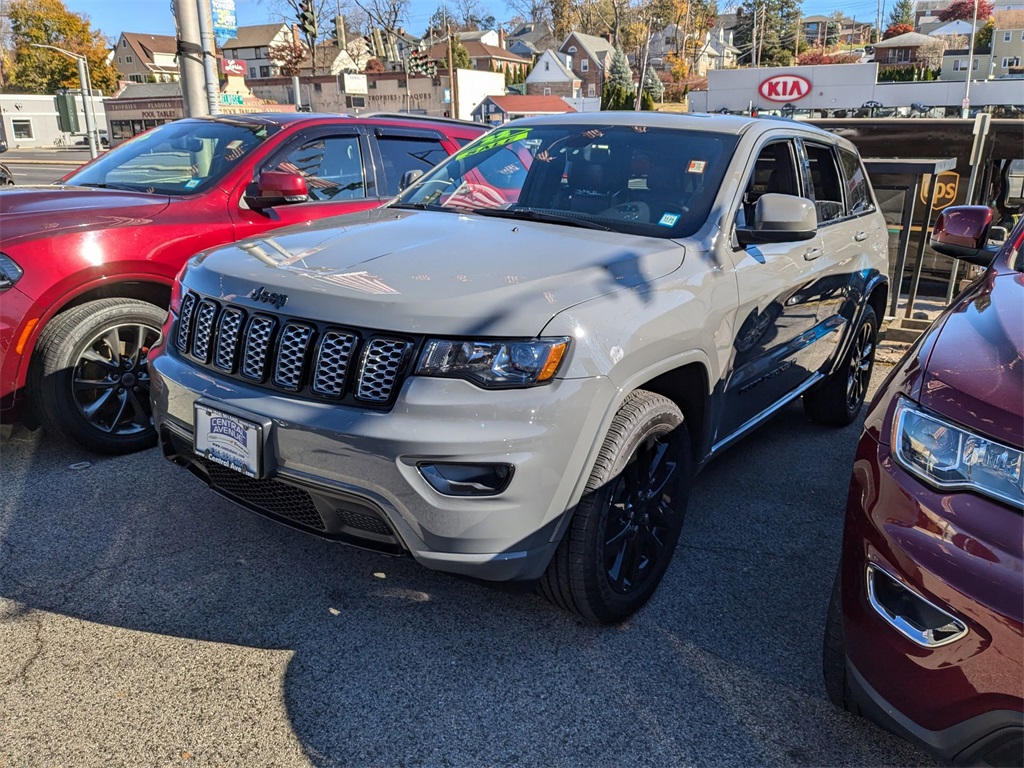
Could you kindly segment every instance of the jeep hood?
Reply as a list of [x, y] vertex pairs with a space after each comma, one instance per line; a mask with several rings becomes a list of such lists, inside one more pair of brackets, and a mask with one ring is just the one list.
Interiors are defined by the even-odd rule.
[[59, 186], [6, 188], [0, 196], [0, 239], [6, 244], [42, 237], [51, 237], [68, 231], [81, 232], [85, 230], [127, 226], [140, 226], [151, 222], [170, 202], [169, 196], [108, 189]]
[[[619, 291], [640, 290], [647, 282], [678, 269], [685, 250], [678, 242], [561, 225], [483, 217], [471, 214], [407, 211], [386, 208], [274, 232], [270, 236], [221, 247], [201, 256], [187, 274], [186, 286], [201, 293], [246, 306], [329, 323], [407, 333], [500, 336], [534, 336], [554, 315], [580, 302]], [[258, 288], [288, 298], [282, 308], [249, 297]]]

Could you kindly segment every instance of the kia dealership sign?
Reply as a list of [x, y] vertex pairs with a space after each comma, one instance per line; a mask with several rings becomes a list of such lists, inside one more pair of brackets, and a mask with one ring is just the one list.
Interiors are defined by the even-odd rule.
[[768, 100], [778, 102], [793, 102], [803, 98], [811, 92], [811, 82], [800, 75], [784, 74], [771, 77], [761, 82], [758, 88], [759, 95]]

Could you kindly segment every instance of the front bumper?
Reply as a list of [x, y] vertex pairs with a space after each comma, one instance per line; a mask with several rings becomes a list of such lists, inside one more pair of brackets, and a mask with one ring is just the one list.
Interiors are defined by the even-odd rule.
[[[967, 764], [1019, 764], [1024, 748], [1024, 640], [1021, 633], [1024, 604], [1024, 515], [1010, 507], [970, 493], [940, 493], [903, 470], [893, 459], [888, 448], [866, 433], [859, 443], [848, 500], [841, 569], [843, 629], [851, 696], [863, 713], [893, 731], [917, 741], [946, 760]], [[922, 647], [894, 629], [870, 603], [866, 576], [868, 563], [878, 567], [911, 592], [967, 625], [968, 633], [957, 641], [936, 647]]]
[[[314, 534], [388, 552], [409, 554], [426, 567], [487, 580], [531, 580], [541, 576], [557, 545], [567, 511], [572, 505], [615, 388], [604, 378], [556, 381], [547, 386], [519, 390], [487, 391], [462, 381], [410, 376], [390, 413], [290, 397], [215, 375], [163, 351], [150, 359], [154, 416], [165, 455], [190, 469], [219, 492], [255, 511]], [[204, 403], [268, 424], [263, 479], [253, 480], [199, 458], [193, 452], [194, 402], [201, 397]], [[515, 471], [507, 489], [499, 495], [480, 497], [444, 496], [429, 485], [416, 466], [422, 462], [513, 464]]]

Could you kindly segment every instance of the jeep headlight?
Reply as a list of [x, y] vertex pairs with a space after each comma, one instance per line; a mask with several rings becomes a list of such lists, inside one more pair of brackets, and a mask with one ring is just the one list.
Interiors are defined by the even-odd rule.
[[945, 490], [969, 490], [999, 499], [1018, 507], [1024, 507], [1024, 485], [1022, 481], [1022, 451], [978, 435], [964, 428], [927, 413], [908, 400], [900, 398], [897, 403], [892, 432], [892, 444], [897, 462], [909, 471], [931, 484]]
[[466, 379], [484, 388], [508, 388], [529, 386], [550, 381], [556, 372], [568, 346], [569, 339], [565, 337], [526, 340], [459, 340], [431, 339], [426, 342], [415, 371], [418, 375]]
[[5, 254], [0, 253], [0, 292], [5, 291], [12, 287], [19, 281], [23, 274], [23, 270], [12, 258]]

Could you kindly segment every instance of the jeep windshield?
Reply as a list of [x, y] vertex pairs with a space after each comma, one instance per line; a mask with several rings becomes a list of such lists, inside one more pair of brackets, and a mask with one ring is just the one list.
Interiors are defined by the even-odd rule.
[[501, 128], [473, 142], [415, 183], [394, 202], [391, 207], [474, 213], [561, 225], [580, 226], [658, 237], [684, 237], [695, 233], [705, 222], [738, 139], [732, 135], [650, 127], [565, 124]]
[[213, 186], [232, 168], [277, 130], [277, 126], [244, 121], [194, 119], [177, 121], [159, 126], [112, 150], [64, 180], [63, 184], [182, 196], [198, 194]]

